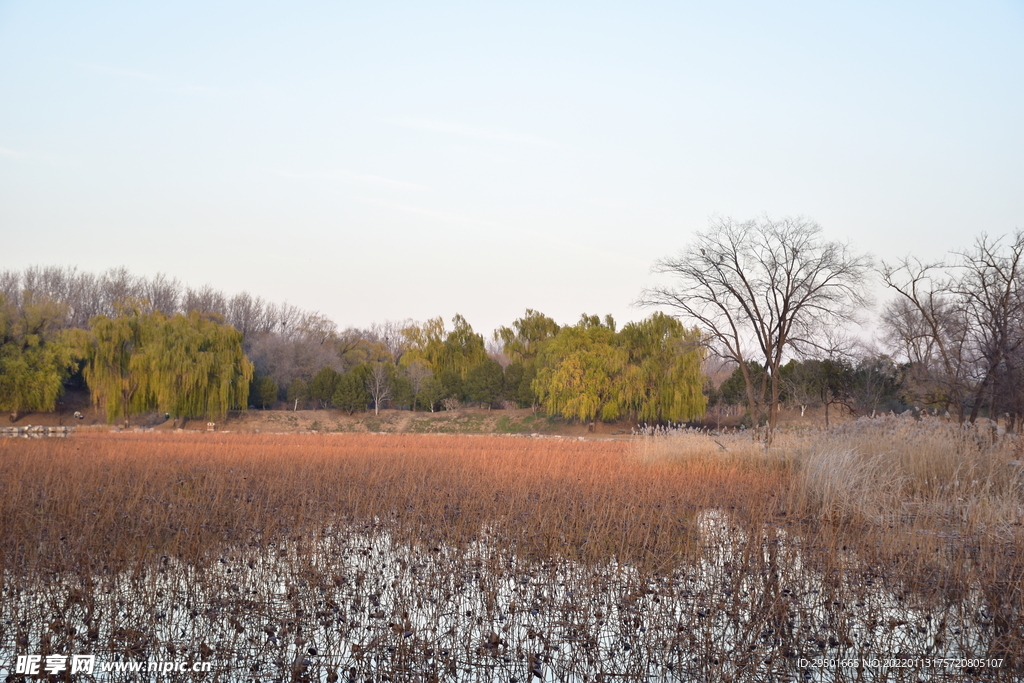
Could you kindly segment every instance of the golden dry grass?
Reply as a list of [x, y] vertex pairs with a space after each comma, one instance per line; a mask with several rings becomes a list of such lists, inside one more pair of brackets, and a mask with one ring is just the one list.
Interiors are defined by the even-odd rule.
[[224, 545], [268, 542], [279, 537], [315, 533], [337, 523], [372, 523], [411, 542], [463, 545], [487, 529], [526, 557], [565, 554], [592, 562], [614, 558], [650, 566], [671, 562], [685, 544], [687, 523], [698, 509], [722, 505], [754, 516], [772, 512], [782, 488], [782, 474], [749, 471], [737, 465], [688, 470], [664, 464], [644, 465], [628, 457], [631, 447], [627, 443], [493, 437], [455, 437], [404, 435], [285, 435], [105, 434], [53, 440], [9, 440], [0, 442], [0, 481], [7, 482], [0, 506], [2, 561], [6, 565], [62, 571], [105, 565], [119, 569], [164, 555], [198, 563]]
[[689, 471], [711, 468], [737, 468], [745, 472], [762, 471], [785, 472], [791, 513], [824, 521], [877, 525], [922, 525], [934, 530], [962, 534], [1017, 535], [1024, 518], [1024, 443], [1015, 437], [1001, 436], [987, 426], [959, 425], [936, 419], [916, 420], [889, 416], [853, 421], [827, 431], [806, 431], [779, 435], [769, 451], [744, 435], [714, 436], [692, 432], [680, 432], [644, 440], [637, 446], [640, 459], [647, 462], [673, 463]]
[[991, 616], [1001, 624], [1001, 638], [1018, 650], [1024, 641], [1021, 617], [1024, 606], [1024, 469], [1021, 462], [1022, 442], [1014, 436], [999, 435], [993, 427], [963, 426], [937, 419], [919, 420], [889, 416], [850, 422], [834, 430], [782, 433], [768, 452], [747, 436], [722, 436], [682, 433], [649, 440], [639, 445], [639, 457], [646, 462], [674, 463], [686, 471], [725, 467], [784, 473], [784, 508], [789, 524], [795, 525], [806, 552], [802, 558], [827, 575], [855, 570], [873, 578], [871, 584], [882, 583], [913, 595], [925, 604], [961, 607], [982, 595]]

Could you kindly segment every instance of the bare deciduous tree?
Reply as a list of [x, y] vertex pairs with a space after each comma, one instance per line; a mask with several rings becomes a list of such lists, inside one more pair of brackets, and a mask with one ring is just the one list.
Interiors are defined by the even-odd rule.
[[920, 400], [925, 404], [944, 405], [955, 410], [959, 420], [975, 421], [987, 400], [991, 415], [1000, 413], [1000, 404], [1013, 409], [1020, 402], [1012, 397], [1018, 352], [1024, 342], [1024, 233], [1018, 231], [1009, 242], [980, 235], [971, 249], [955, 253], [957, 260], [952, 266], [942, 263], [925, 264], [909, 256], [894, 265], [884, 264], [881, 273], [886, 284], [900, 296], [888, 305], [882, 319], [892, 342], [898, 345], [911, 367], [910, 380]]
[[143, 282], [143, 287], [146, 299], [149, 303], [150, 310], [158, 310], [169, 316], [177, 312], [181, 293], [181, 283], [175, 278], [171, 278], [159, 272], [153, 279]]
[[92, 318], [100, 313], [99, 280], [93, 273], [79, 273], [70, 291], [67, 303], [70, 307], [71, 318], [69, 323], [71, 327], [80, 328], [87, 328]]
[[416, 323], [410, 319], [397, 321], [387, 320], [382, 323], [374, 323], [367, 329], [363, 331], [364, 339], [369, 342], [381, 344], [395, 363], [399, 362], [407, 349], [407, 344], [403, 331]]
[[[827, 334], [852, 321], [867, 301], [863, 283], [872, 263], [868, 256], [855, 254], [843, 243], [824, 240], [819, 224], [801, 217], [776, 221], [765, 218], [758, 221], [736, 222], [730, 219], [714, 219], [679, 256], [658, 261], [653, 271], [673, 276], [674, 284], [647, 289], [639, 301], [644, 305], [664, 307], [701, 326], [713, 351], [738, 363], [745, 380], [749, 405], [757, 420], [767, 411], [765, 442], [770, 445], [777, 422], [780, 391], [779, 370], [787, 352], [826, 351]], [[767, 370], [758, 388], [745, 361], [754, 359]], [[765, 406], [759, 396], [768, 396]]]
[[314, 341], [301, 338], [288, 338], [282, 335], [273, 333], [263, 333], [246, 340], [246, 352], [254, 363], [259, 376], [271, 376], [278, 385], [287, 388], [296, 378], [306, 383], [311, 381], [317, 372], [325, 367], [329, 367], [339, 372], [344, 370], [344, 365], [332, 346], [318, 344]]
[[1009, 243], [1004, 245], [1003, 239], [990, 239], [985, 233], [978, 237], [973, 249], [959, 253], [961, 273], [955, 284], [954, 291], [964, 305], [966, 317], [970, 322], [968, 334], [977, 372], [977, 378], [973, 388], [972, 404], [969, 419], [972, 423], [977, 419], [984, 397], [989, 395], [990, 414], [994, 416], [1000, 412], [996, 404], [999, 386], [1007, 377], [1007, 364], [1024, 341], [1024, 262], [1024, 232], [1018, 231]]
[[232, 297], [228, 303], [227, 322], [233, 326], [248, 339], [252, 335], [268, 333], [272, 330], [272, 325], [267, 316], [267, 305], [260, 296], [254, 297], [247, 293], [243, 292]]
[[375, 415], [379, 414], [379, 409], [382, 403], [390, 400], [392, 387], [390, 374], [387, 366], [383, 363], [377, 362], [372, 364], [371, 370], [366, 379], [366, 388], [371, 397], [374, 402]]
[[318, 312], [307, 312], [302, 316], [298, 326], [298, 330], [302, 337], [319, 345], [323, 345], [334, 338], [337, 333], [337, 325], [326, 316]]
[[967, 352], [967, 325], [962, 309], [951, 295], [952, 283], [946, 274], [942, 263], [924, 263], [912, 257], [907, 257], [894, 265], [883, 263], [881, 273], [884, 283], [900, 296], [887, 304], [881, 320], [887, 331], [890, 345], [898, 348], [910, 366], [909, 386], [921, 402], [953, 409], [962, 422], [964, 418], [969, 385], [969, 374]]
[[271, 323], [271, 330], [287, 339], [294, 339], [299, 333], [298, 327], [304, 314], [298, 307], [285, 302], [278, 305], [271, 304], [267, 308], [267, 316]]
[[194, 311], [203, 314], [216, 314], [225, 319], [229, 310], [225, 295], [208, 284], [199, 289], [187, 288], [183, 297], [181, 305], [184, 313], [189, 313]]

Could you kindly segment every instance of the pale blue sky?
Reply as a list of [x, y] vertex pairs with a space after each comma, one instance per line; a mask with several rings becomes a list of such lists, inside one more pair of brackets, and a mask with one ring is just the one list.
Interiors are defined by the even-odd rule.
[[228, 3], [0, 2], [0, 269], [64, 263], [96, 271], [123, 264], [143, 275], [163, 271], [190, 283], [252, 293], [323, 311], [344, 327], [388, 319], [463, 315], [484, 334], [533, 307], [568, 323], [584, 311], [634, 320], [649, 313], [629, 306], [650, 279], [652, 261], [679, 250], [710, 216], [809, 215], [831, 235], [888, 259], [911, 251], [929, 259], [969, 244], [977, 232], [1005, 233], [1024, 226], [1024, 2], [829, 3]]

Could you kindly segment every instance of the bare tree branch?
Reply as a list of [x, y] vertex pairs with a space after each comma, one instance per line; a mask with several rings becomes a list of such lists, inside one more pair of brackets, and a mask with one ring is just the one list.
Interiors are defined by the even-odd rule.
[[[853, 254], [845, 244], [823, 240], [821, 226], [804, 218], [739, 222], [718, 217], [680, 255], [658, 261], [653, 271], [674, 276], [674, 285], [645, 289], [639, 304], [666, 308], [702, 327], [714, 352], [738, 363], [746, 381], [748, 401], [753, 412], [759, 417], [767, 407], [766, 441], [770, 443], [777, 421], [779, 397], [779, 369], [787, 352], [803, 353], [828, 348], [829, 333], [850, 322], [868, 302], [863, 285], [872, 264], [869, 256]], [[759, 391], [745, 361], [754, 360], [765, 368]], [[767, 406], [762, 405], [761, 396], [768, 396]]]

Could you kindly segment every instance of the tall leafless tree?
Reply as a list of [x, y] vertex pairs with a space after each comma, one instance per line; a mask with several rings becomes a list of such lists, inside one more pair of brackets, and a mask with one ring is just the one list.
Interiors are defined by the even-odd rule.
[[67, 302], [70, 307], [71, 318], [69, 323], [71, 327], [84, 329], [88, 326], [91, 319], [100, 313], [99, 281], [96, 275], [89, 273], [78, 273], [70, 292], [70, 297]]
[[887, 331], [889, 344], [897, 349], [909, 365], [908, 386], [919, 401], [953, 410], [960, 420], [964, 420], [970, 388], [969, 352], [967, 347], [969, 326], [962, 307], [953, 295], [953, 282], [946, 271], [944, 263], [925, 263], [913, 257], [907, 257], [895, 264], [883, 263], [880, 271], [885, 284], [900, 295], [887, 304], [882, 315], [882, 322]]
[[12, 270], [8, 269], [0, 272], [0, 295], [7, 304], [15, 307], [20, 306], [21, 301], [22, 283], [22, 275], [20, 271]]
[[371, 365], [371, 370], [366, 379], [366, 388], [374, 402], [375, 415], [379, 414], [379, 409], [381, 404], [391, 399], [392, 386], [390, 374], [385, 363], [377, 362]]
[[98, 313], [113, 316], [119, 315], [123, 306], [133, 307], [139, 302], [145, 300], [144, 278], [132, 274], [124, 266], [108, 270], [100, 276], [98, 284], [98, 299], [101, 307]]
[[296, 306], [286, 302], [276, 305], [272, 304], [267, 307], [267, 315], [272, 323], [272, 331], [282, 336], [287, 339], [292, 339], [301, 334], [299, 328], [304, 312]]
[[896, 342], [911, 365], [911, 377], [920, 399], [925, 403], [946, 404], [955, 410], [959, 420], [975, 421], [987, 401], [991, 416], [1001, 413], [1000, 405], [1011, 407], [1020, 402], [1013, 398], [1018, 352], [1024, 342], [1024, 233], [1018, 231], [1008, 240], [980, 235], [971, 249], [953, 253], [957, 259], [950, 265], [943, 263], [925, 264], [909, 256], [893, 266], [884, 264], [881, 273], [886, 284], [900, 296], [888, 305], [882, 319], [892, 340]]
[[318, 312], [307, 312], [302, 315], [298, 325], [297, 331], [302, 338], [320, 345], [324, 345], [335, 338], [337, 334], [337, 327], [336, 323], [324, 315]]
[[976, 420], [985, 397], [989, 396], [990, 415], [994, 416], [999, 413], [996, 397], [1000, 395], [999, 386], [1007, 377], [1006, 365], [1024, 341], [1024, 261], [1024, 233], [1018, 231], [1007, 243], [1002, 239], [990, 239], [985, 233], [978, 237], [972, 249], [957, 253], [960, 259], [959, 276], [953, 290], [963, 303], [967, 319], [971, 322], [969, 333], [977, 374], [973, 389], [970, 422]]
[[143, 288], [145, 292], [145, 296], [151, 310], [158, 310], [168, 316], [174, 315], [178, 310], [182, 288], [181, 284], [176, 278], [172, 278], [162, 273], [158, 273], [155, 277], [143, 283]]
[[[749, 405], [756, 419], [767, 413], [765, 441], [770, 446], [777, 423], [780, 391], [780, 368], [787, 353], [804, 353], [828, 351], [830, 333], [854, 320], [858, 312], [868, 303], [863, 284], [872, 264], [870, 257], [854, 253], [844, 244], [824, 239], [820, 225], [806, 218], [789, 218], [777, 221], [766, 218], [738, 223], [731, 219], [714, 219], [680, 255], [658, 261], [653, 272], [670, 275], [674, 283], [645, 290], [639, 303], [665, 308], [697, 324], [706, 332], [711, 350], [738, 363], [745, 380]], [[758, 388], [746, 361], [754, 360], [766, 369]], [[765, 406], [759, 396], [768, 396]]]
[[226, 319], [228, 312], [227, 299], [222, 291], [214, 289], [211, 285], [207, 284], [201, 288], [195, 289], [190, 287], [186, 289], [181, 304], [184, 313], [196, 312], [202, 315], [214, 314]]
[[404, 332], [408, 328], [417, 324], [410, 319], [403, 320], [386, 320], [381, 323], [373, 323], [367, 328], [360, 330], [359, 333], [363, 341], [372, 344], [377, 344], [396, 365], [409, 347]]
[[227, 322], [235, 327], [248, 342], [252, 336], [271, 332], [272, 324], [267, 317], [267, 305], [260, 296], [254, 297], [245, 292], [233, 296], [228, 302]]

